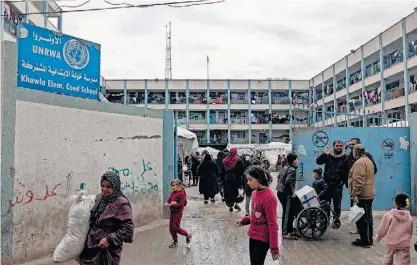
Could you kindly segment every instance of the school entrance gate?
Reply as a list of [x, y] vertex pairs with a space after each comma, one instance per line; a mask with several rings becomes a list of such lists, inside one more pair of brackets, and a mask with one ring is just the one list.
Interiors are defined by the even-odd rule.
[[[354, 137], [360, 138], [362, 144], [366, 149], [374, 158], [378, 171], [375, 177], [376, 189], [376, 195], [373, 205], [373, 210], [388, 210], [392, 208], [393, 204], [392, 200], [396, 193], [400, 192], [404, 192], [411, 196], [409, 143], [410, 135], [409, 128], [405, 127], [392, 128], [340, 127], [311, 127], [313, 128], [299, 129], [293, 134], [293, 148], [297, 153], [299, 161], [299, 166], [297, 170], [297, 188], [301, 188], [305, 185], [311, 185], [313, 180], [312, 173], [314, 168], [319, 167], [316, 163], [316, 158], [323, 153], [325, 146], [332, 147], [333, 141], [340, 140], [347, 144]], [[350, 207], [350, 202], [347, 188], [343, 189], [343, 199], [342, 208], [347, 211]], [[344, 150], [349, 155], [350, 149], [347, 145]]]

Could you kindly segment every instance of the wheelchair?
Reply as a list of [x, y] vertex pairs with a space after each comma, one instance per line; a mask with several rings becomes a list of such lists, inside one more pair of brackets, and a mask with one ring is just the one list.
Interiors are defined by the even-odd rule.
[[[310, 240], [317, 240], [321, 238], [327, 230], [328, 226], [331, 224], [334, 229], [340, 229], [341, 223], [339, 219], [334, 218], [334, 214], [328, 202], [323, 200], [320, 201], [320, 207], [313, 206], [306, 208], [302, 209], [298, 214], [295, 220], [295, 228], [298, 234], [303, 238]], [[306, 203], [314, 198], [319, 199], [315, 196], [304, 202]]]

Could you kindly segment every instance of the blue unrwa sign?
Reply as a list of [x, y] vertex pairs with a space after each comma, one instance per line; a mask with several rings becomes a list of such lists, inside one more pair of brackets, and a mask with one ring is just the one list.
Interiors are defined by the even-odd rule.
[[17, 87], [33, 89], [79, 97], [94, 99], [99, 99], [100, 79], [100, 45], [94, 43], [25, 23], [22, 23], [19, 29], [18, 50], [18, 74]]

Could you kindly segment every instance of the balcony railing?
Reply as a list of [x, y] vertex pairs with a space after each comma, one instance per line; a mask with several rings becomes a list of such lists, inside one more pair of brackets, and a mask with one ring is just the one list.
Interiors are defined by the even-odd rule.
[[289, 104], [290, 102], [290, 98], [288, 97], [280, 97], [278, 98], [272, 98], [272, 104]]
[[210, 104], [227, 104], [228, 102], [228, 101], [227, 97], [222, 97], [224, 98], [210, 98]]
[[210, 137], [210, 143], [213, 144], [227, 144], [227, 136], [222, 136], [218, 137]]
[[231, 118], [231, 123], [234, 124], [246, 124], [248, 123], [248, 119], [246, 118]]
[[272, 124], [288, 124], [290, 120], [290, 116], [288, 115], [274, 115], [273, 113], [272, 118]]
[[237, 138], [232, 136], [231, 139], [231, 143], [234, 144], [247, 144], [249, 142], [248, 138]]
[[227, 117], [218, 117], [217, 119], [213, 118], [215, 119], [210, 119], [210, 124], [228, 124], [228, 122]]
[[233, 99], [232, 97], [231, 102], [231, 104], [248, 104], [248, 99]]
[[198, 143], [201, 144], [207, 144], [207, 138], [203, 138], [197, 137]]
[[205, 119], [197, 119], [199, 120], [195, 119], [190, 119], [189, 122], [191, 124], [206, 124], [207, 122], [207, 120]]
[[204, 96], [203, 98], [201, 97], [195, 98], [197, 97], [189, 97], [189, 104], [207, 104], [207, 100]]
[[186, 97], [180, 97], [178, 98], [170, 98], [170, 104], [186, 104]]
[[404, 88], [395, 88], [397, 89], [393, 89], [389, 91], [387, 91], [386, 96], [386, 100], [391, 100], [405, 95], [405, 91]]
[[[254, 101], [255, 104], [269, 104], [269, 100], [268, 97], [257, 97]], [[253, 104], [253, 101], [252, 102]]]
[[130, 97], [129, 100], [129, 104], [145, 104], [145, 100], [144, 98], [134, 97]]
[[153, 98], [149, 99], [149, 102], [147, 103], [152, 104], [165, 104], [165, 98], [161, 98], [159, 97], [157, 98]]

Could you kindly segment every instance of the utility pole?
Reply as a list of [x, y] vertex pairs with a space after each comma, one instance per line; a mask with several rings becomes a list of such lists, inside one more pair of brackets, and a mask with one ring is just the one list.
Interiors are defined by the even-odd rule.
[[170, 21], [168, 26], [166, 26], [166, 51], [165, 70], [165, 79], [172, 79], [172, 73], [171, 48], [171, 23]]

